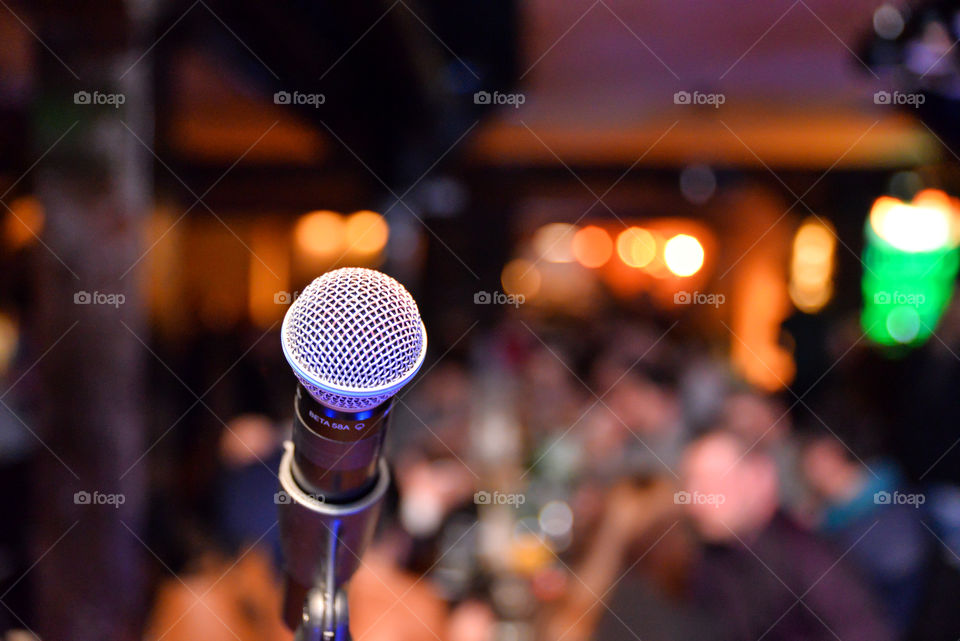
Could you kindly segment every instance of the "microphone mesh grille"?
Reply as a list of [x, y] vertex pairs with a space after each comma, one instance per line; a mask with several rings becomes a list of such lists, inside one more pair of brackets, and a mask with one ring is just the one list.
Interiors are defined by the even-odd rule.
[[[301, 294], [287, 312], [282, 332], [285, 353], [302, 383], [317, 400], [331, 407], [351, 411], [367, 409], [382, 403], [397, 391], [383, 388], [404, 383], [419, 369], [426, 343], [425, 335], [417, 306], [412, 297], [398, 281], [378, 271], [360, 268], [344, 268], [329, 272], [314, 280]], [[336, 394], [345, 388], [352, 394]], [[296, 369], [310, 377], [305, 378]], [[362, 395], [368, 389], [371, 395]]]

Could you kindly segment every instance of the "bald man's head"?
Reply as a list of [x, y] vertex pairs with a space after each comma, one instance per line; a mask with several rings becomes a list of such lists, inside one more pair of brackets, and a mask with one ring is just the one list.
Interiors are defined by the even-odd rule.
[[778, 477], [775, 463], [765, 451], [748, 445], [738, 437], [727, 432], [718, 431], [707, 434], [690, 444], [683, 458], [682, 470], [685, 495], [679, 495], [680, 501], [686, 503], [690, 514], [701, 534], [709, 540], [725, 540], [763, 529], [775, 513], [778, 503]]

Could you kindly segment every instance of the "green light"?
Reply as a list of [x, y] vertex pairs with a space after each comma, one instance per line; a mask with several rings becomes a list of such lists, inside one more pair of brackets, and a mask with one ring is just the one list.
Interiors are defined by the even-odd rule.
[[865, 266], [862, 282], [864, 305], [861, 316], [861, 325], [873, 342], [886, 346], [917, 346], [929, 339], [952, 295], [959, 264], [957, 248], [949, 242], [925, 251], [908, 251], [899, 248], [879, 236], [868, 219], [865, 229], [866, 242], [863, 257]]

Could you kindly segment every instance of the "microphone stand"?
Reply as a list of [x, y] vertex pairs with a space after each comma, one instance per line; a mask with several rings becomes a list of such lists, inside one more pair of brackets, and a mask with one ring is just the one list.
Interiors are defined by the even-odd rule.
[[351, 502], [338, 504], [326, 503], [324, 495], [310, 495], [296, 483], [294, 467], [295, 444], [287, 441], [279, 472], [281, 490], [277, 495], [281, 540], [285, 561], [287, 580], [284, 610], [284, 617], [288, 626], [296, 631], [295, 641], [351, 641], [346, 591], [346, 585], [360, 564], [360, 557], [373, 535], [379, 514], [380, 506], [390, 482], [389, 468], [383, 458], [379, 459], [375, 484], [367, 493]]

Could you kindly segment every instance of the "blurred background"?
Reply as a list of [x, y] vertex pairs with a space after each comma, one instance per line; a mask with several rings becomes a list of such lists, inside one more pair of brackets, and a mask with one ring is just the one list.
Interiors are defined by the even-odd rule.
[[0, 523], [0, 630], [9, 640], [268, 640], [292, 638], [281, 624], [275, 470], [291, 424], [294, 380], [281, 354], [278, 328], [287, 307], [315, 276], [342, 265], [378, 268], [400, 280], [418, 300], [431, 343], [422, 373], [396, 399], [387, 445], [395, 481], [375, 538], [350, 589], [352, 626], [357, 641], [700, 640], [954, 640], [960, 637], [960, 393], [960, 307], [954, 299], [960, 238], [960, 5], [954, 2], [675, 0], [302, 2], [106, 0], [90, 3], [0, 1]]

